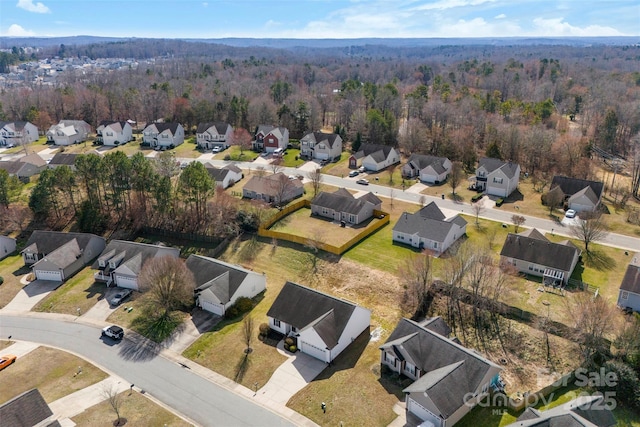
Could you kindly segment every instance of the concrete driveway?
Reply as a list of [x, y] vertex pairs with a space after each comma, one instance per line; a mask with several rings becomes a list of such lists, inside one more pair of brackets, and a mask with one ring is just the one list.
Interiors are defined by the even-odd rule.
[[261, 388], [257, 391], [256, 398], [266, 404], [274, 403], [285, 405], [290, 399], [294, 395], [303, 388], [315, 378], [327, 367], [326, 363], [299, 351], [292, 355], [284, 351], [282, 340], [277, 344], [277, 351], [289, 358], [273, 373], [269, 381]]
[[63, 283], [51, 281], [36, 280], [29, 283], [22, 288], [10, 303], [8, 303], [2, 310], [6, 311], [21, 312], [28, 312], [40, 301], [46, 297], [49, 293], [62, 285]]

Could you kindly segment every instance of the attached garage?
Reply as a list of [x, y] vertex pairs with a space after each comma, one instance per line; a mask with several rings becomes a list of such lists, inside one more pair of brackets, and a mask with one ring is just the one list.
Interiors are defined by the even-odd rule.
[[406, 400], [407, 404], [407, 411], [412, 413], [421, 419], [421, 420], [431, 422], [435, 427], [440, 427], [442, 423], [442, 420], [426, 408], [414, 400], [407, 396]]
[[63, 276], [61, 271], [34, 270], [34, 273], [37, 280], [42, 280], [62, 282], [63, 280]]
[[115, 275], [114, 280], [117, 286], [134, 290], [138, 290], [137, 278], [134, 278], [126, 276]]
[[322, 349], [307, 342], [301, 341], [300, 347], [300, 351], [301, 351], [320, 360], [325, 362], [327, 361], [326, 350]]
[[223, 316], [224, 314], [224, 308], [222, 305], [214, 303], [207, 301], [201, 301], [201, 305], [202, 309], [210, 312], [217, 315]]

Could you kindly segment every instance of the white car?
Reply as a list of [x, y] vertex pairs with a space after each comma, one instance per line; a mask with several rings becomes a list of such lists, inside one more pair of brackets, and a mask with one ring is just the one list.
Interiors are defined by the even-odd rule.
[[567, 218], [574, 218], [576, 215], [576, 211], [572, 209], [570, 209], [566, 211], [565, 216]]
[[110, 326], [108, 326], [102, 329], [102, 336], [111, 338], [115, 340], [122, 340], [124, 336], [124, 332], [122, 328], [118, 326], [114, 325]]
[[213, 146], [212, 153], [218, 153], [222, 151], [222, 147], [218, 146], [215, 146], [214, 148]]

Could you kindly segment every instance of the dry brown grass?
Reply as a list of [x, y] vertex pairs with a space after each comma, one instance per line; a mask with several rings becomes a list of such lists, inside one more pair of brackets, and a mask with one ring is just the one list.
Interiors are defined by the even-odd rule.
[[[46, 402], [50, 403], [62, 397], [101, 381], [107, 377], [106, 373], [86, 361], [68, 353], [47, 347], [39, 347], [22, 357], [18, 358], [14, 364], [2, 372], [2, 387], [0, 387], [0, 402], [4, 402], [24, 392], [34, 388], [38, 388]], [[76, 375], [80, 367], [82, 371], [80, 375]]]
[[[140, 393], [125, 391], [120, 394], [121, 401], [120, 414], [121, 418], [126, 419], [126, 426], [168, 426], [175, 427], [190, 426], [193, 425], [176, 416], [162, 407], [156, 404]], [[91, 407], [76, 416], [71, 418], [78, 426], [89, 426], [112, 425], [116, 420], [115, 413], [107, 401]]]
[[42, 300], [33, 308], [33, 311], [61, 313], [73, 315], [77, 315], [79, 308], [81, 313], [85, 313], [96, 304], [98, 300], [104, 298], [106, 290], [106, 284], [93, 281], [94, 270], [87, 266]]
[[12, 341], [4, 340], [0, 340], [0, 351], [3, 350], [8, 347], [14, 344], [14, 342]]
[[24, 286], [20, 281], [21, 277], [25, 274], [29, 273], [29, 269], [24, 267], [22, 256], [18, 254], [10, 256], [0, 261], [0, 275], [4, 279], [4, 283], [0, 287], [0, 308], [6, 306], [18, 293]]

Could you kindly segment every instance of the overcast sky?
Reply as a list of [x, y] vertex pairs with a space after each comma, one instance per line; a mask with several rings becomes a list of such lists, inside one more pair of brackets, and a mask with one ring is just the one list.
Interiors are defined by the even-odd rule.
[[271, 38], [454, 37], [567, 36], [640, 36], [640, 0], [630, 0], [428, 0], [214, 0], [202, 1], [180, 0], [107, 0], [0, 0], [0, 36], [66, 36], [83, 35], [129, 37], [178, 38], [212, 38], [235, 37]]

